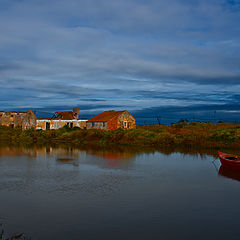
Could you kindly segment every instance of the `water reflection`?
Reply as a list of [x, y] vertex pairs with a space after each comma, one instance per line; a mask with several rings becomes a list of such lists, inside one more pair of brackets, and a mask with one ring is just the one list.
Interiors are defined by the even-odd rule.
[[34, 159], [43, 158], [51, 158], [55, 159], [57, 164], [64, 165], [69, 165], [78, 166], [81, 164], [88, 164], [90, 163], [104, 169], [108, 168], [111, 169], [131, 169], [133, 165], [134, 161], [136, 157], [142, 154], [150, 155], [159, 152], [164, 155], [169, 156], [175, 153], [182, 153], [182, 155], [187, 157], [191, 155], [193, 159], [199, 159], [206, 160], [211, 155], [217, 158], [218, 151], [215, 149], [205, 149], [182, 148], [166, 147], [158, 149], [148, 148], [143, 148], [124, 146], [113, 146], [109, 147], [91, 146], [82, 146], [82, 148], [73, 148], [72, 146], [64, 145], [59, 145], [37, 146], [39, 145], [24, 146], [20, 145], [16, 146], [2, 145], [0, 143], [0, 161], [2, 157], [26, 157]]
[[0, 240], [29, 240], [32, 238], [27, 237], [26, 234], [22, 233], [15, 234], [10, 237], [9, 236], [7, 237], [5, 233], [5, 230], [2, 223], [0, 221]]
[[37, 156], [37, 151], [36, 147], [29, 148], [25, 148], [21, 146], [0, 146], [0, 157], [8, 156], [9, 157], [18, 157], [22, 156], [33, 157], [33, 158]]
[[[152, 154], [157, 151], [167, 156], [173, 153], [181, 153], [189, 155], [190, 154], [196, 157], [206, 158], [206, 155], [218, 156], [218, 149], [207, 149], [170, 146], [168, 147], [159, 147], [159, 148], [131, 146], [100, 146], [84, 145], [81, 147], [74, 148], [73, 146], [64, 144], [54, 144], [45, 146], [39, 145], [11, 145], [11, 146], [6, 143], [0, 143], [0, 157], [5, 156], [13, 157], [20, 156], [36, 157], [39, 156], [51, 156], [55, 155], [60, 161], [69, 158], [69, 156], [74, 159], [78, 158], [79, 152], [83, 152], [110, 160], [112, 160], [113, 167], [116, 163], [114, 162], [121, 159], [129, 160], [135, 157], [136, 155], [144, 153], [148, 154]], [[222, 148], [221, 151], [225, 151]]]
[[71, 164], [77, 167], [81, 162], [84, 163], [87, 157], [92, 159], [91, 163], [94, 164], [94, 163], [104, 168], [108, 167], [109, 168], [116, 168], [121, 167], [128, 166], [138, 153], [138, 152], [132, 149], [127, 151], [123, 151], [122, 148], [109, 149], [93, 148], [87, 148], [84, 150], [79, 149], [75, 149], [71, 147], [52, 147], [48, 146], [38, 147], [35, 146], [31, 148], [22, 147], [18, 146], [19, 147], [9, 146], [2, 146], [0, 149], [0, 157], [15, 157], [26, 156], [30, 158], [49, 157], [56, 159], [57, 163], [62, 164]]
[[[238, 219], [240, 214], [238, 210], [239, 188], [239, 182], [217, 177], [212, 164], [216, 150], [212, 150], [212, 155], [207, 154], [209, 150], [191, 150], [187, 155], [187, 149], [182, 149], [180, 153], [173, 149], [144, 149], [125, 147], [106, 148], [102, 147], [84, 147], [76, 149], [69, 146], [54, 146], [38, 146], [26, 147], [1, 146], [0, 151], [0, 218], [8, 228], [9, 236], [16, 232], [25, 232], [34, 239], [50, 240], [55, 239], [62, 240], [69, 239], [73, 240], [84, 239], [127, 239], [150, 240], [167, 239], [171, 240], [180, 239], [229, 239], [229, 231], [234, 236], [239, 236]], [[224, 170], [220, 170], [219, 175], [230, 176]], [[215, 230], [223, 221], [226, 227]]]
[[[129, 180], [128, 174], [115, 175], [108, 170], [126, 170], [131, 169], [134, 164], [136, 153], [135, 151], [123, 152], [119, 149], [102, 150], [98, 148], [94, 149], [90, 148], [82, 149], [76, 149], [69, 147], [35, 146], [31, 148], [24, 147], [2, 146], [0, 149], [0, 173], [1, 177], [0, 182], [0, 191], [3, 190], [23, 192], [29, 194], [37, 189], [43, 192], [59, 194], [75, 194], [79, 191], [86, 193], [94, 193], [102, 195], [106, 195], [118, 191], [118, 186], [124, 182]], [[101, 169], [104, 171], [99, 171]]]
[[[66, 145], [44, 146], [0, 146], [0, 157], [12, 157], [10, 158], [19, 157], [26, 157], [34, 159], [45, 158], [50, 158], [55, 159], [57, 164], [78, 166], [81, 164], [88, 164], [95, 165], [101, 168], [106, 169], [123, 169], [127, 170], [132, 168], [135, 158], [143, 153], [149, 155], [153, 154], [156, 152], [160, 152], [168, 157], [178, 150], [172, 148], [172, 147], [160, 149], [157, 151], [156, 149], [148, 148], [129, 147], [125, 146], [111, 147], [88, 146], [84, 146], [81, 148], [75, 148]], [[186, 149], [180, 149], [182, 153], [187, 156], [191, 154], [193, 158], [198, 159], [199, 157], [202, 159], [206, 159], [208, 155], [204, 152], [191, 149], [191, 151]], [[216, 155], [216, 151], [212, 153]]]
[[235, 180], [240, 181], [240, 172], [239, 170], [235, 170], [227, 168], [222, 165], [221, 166], [219, 169], [218, 175], [219, 174], [221, 176]]

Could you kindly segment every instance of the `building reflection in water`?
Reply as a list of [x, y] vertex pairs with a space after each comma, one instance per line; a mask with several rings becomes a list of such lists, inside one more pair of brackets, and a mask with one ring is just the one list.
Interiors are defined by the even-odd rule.
[[106, 168], [123, 168], [128, 167], [130, 166], [132, 161], [135, 157], [137, 153], [125, 150], [127, 151], [112, 150], [105, 150], [107, 149], [102, 150], [98, 149], [100, 150], [89, 150], [88, 149], [87, 154], [92, 155], [96, 158], [93, 158], [93, 159], [96, 163], [98, 159], [100, 160], [104, 159], [104, 166], [102, 161], [101, 165], [102, 167]]
[[77, 167], [81, 163], [86, 163], [94, 165], [98, 165], [98, 167], [103, 168], [125, 168], [130, 164], [137, 154], [137, 151], [131, 150], [123, 148], [111, 149], [94, 148], [78, 149], [70, 147], [57, 147], [45, 146], [41, 147], [33, 146], [29, 148], [21, 146], [0, 146], [0, 157], [18, 157], [23, 156], [31, 158], [39, 158], [37, 157], [51, 158], [55, 159], [59, 164], [71, 164]]
[[4, 156], [11, 157], [16, 157], [25, 156], [33, 158], [37, 157], [37, 149], [36, 147], [28, 148], [19, 147], [13, 146], [2, 146], [4, 147], [0, 147], [0, 157], [6, 157]]

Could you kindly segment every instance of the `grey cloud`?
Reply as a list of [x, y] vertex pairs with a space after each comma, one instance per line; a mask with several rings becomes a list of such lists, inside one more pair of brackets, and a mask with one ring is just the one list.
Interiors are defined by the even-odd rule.
[[[231, 93], [239, 91], [240, 69], [240, 47], [239, 42], [240, 34], [238, 24], [240, 17], [238, 6], [235, 1], [215, 0], [210, 1], [204, 0], [198, 1], [180, 0], [162, 1], [157, 0], [143, 1], [117, 1], [95, 0], [85, 1], [69, 0], [36, 1], [25, 0], [21, 1], [3, 1], [0, 5], [0, 61], [1, 105], [21, 106], [30, 102], [38, 106], [46, 106], [50, 105], [49, 99], [61, 104], [68, 99], [70, 105], [84, 101], [88, 104], [94, 104], [96, 100], [108, 106], [128, 106], [133, 109], [143, 109], [147, 107], [158, 107], [162, 101], [168, 102], [196, 104], [200, 101], [212, 103], [219, 102], [237, 102], [239, 97], [233, 97]], [[224, 87], [225, 94], [220, 93]]]

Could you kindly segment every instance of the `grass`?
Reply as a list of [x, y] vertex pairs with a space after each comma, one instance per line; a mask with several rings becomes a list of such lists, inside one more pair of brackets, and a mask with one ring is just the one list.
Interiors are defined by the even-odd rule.
[[155, 125], [139, 126], [135, 129], [124, 130], [120, 129], [113, 131], [105, 131], [94, 129], [88, 130], [76, 128], [71, 129], [66, 126], [57, 130], [39, 130], [29, 129], [24, 131], [20, 128], [15, 128], [13, 129], [8, 127], [0, 126], [0, 142], [17, 143], [22, 143], [31, 144], [35, 143], [39, 144], [58, 143], [64, 143], [76, 146], [84, 144], [105, 145], [114, 144], [131, 145], [156, 147], [163, 146], [206, 147], [216, 148], [221, 147], [227, 147], [236, 148], [240, 147], [240, 124], [226, 123], [221, 123], [215, 124], [211, 123], [191, 122], [192, 123], [185, 122], [169, 125], [171, 126], [161, 125]]

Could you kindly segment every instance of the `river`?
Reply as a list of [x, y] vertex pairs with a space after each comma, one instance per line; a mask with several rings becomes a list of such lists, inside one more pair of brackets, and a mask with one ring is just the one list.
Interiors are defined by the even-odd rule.
[[220, 163], [214, 154], [162, 151], [145, 150], [139, 151], [128, 148], [113, 149], [109, 150], [98, 148], [75, 149], [68, 147], [24, 147], [2, 146], [0, 150], [0, 221], [6, 237], [21, 233], [32, 239], [46, 240], [113, 239], [150, 240], [193, 239], [239, 239], [240, 230], [239, 226], [240, 214], [240, 175], [227, 172], [220, 167]]

